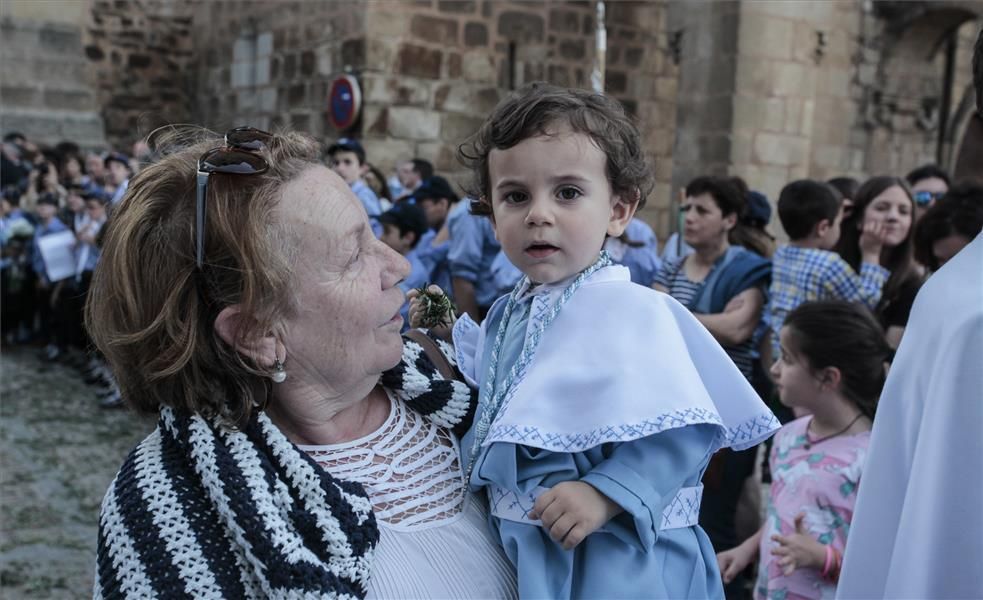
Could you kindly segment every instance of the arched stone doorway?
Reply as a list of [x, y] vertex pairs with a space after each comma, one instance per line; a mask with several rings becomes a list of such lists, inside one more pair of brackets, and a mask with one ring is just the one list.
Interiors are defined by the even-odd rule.
[[880, 43], [882, 51], [877, 70], [877, 84], [867, 91], [865, 115], [869, 131], [866, 166], [870, 174], [887, 173], [901, 175], [920, 164], [936, 163], [953, 170], [961, 155], [963, 141], [968, 141], [970, 150], [976, 146], [977, 133], [972, 121], [972, 102], [966, 103], [966, 91], [970, 89], [971, 71], [969, 64], [973, 45], [983, 11], [983, 2], [877, 2], [874, 9], [883, 21]]

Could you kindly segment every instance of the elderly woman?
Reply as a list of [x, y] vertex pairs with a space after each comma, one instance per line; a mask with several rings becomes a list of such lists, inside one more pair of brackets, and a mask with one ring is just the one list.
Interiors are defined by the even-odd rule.
[[[274, 135], [243, 127], [226, 133], [225, 146], [212, 139], [169, 153], [134, 177], [107, 233], [101, 262], [93, 280], [86, 320], [94, 341], [112, 365], [127, 403], [140, 411], [160, 415], [156, 430], [131, 453], [107, 492], [100, 517], [96, 597], [294, 597], [306, 596], [394, 597], [515, 597], [514, 573], [486, 527], [486, 507], [465, 491], [456, 438], [448, 427], [467, 412], [467, 393], [451, 398], [451, 383], [420, 367], [420, 346], [402, 343], [399, 310], [405, 298], [397, 285], [408, 273], [408, 263], [373, 235], [364, 211], [346, 183], [319, 162], [316, 142], [297, 134]], [[382, 373], [395, 367], [391, 388], [380, 384]], [[396, 398], [412, 398], [417, 410]]]

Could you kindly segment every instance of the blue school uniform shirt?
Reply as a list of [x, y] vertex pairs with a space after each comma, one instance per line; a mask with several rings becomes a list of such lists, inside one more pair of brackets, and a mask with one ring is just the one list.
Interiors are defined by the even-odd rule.
[[371, 188], [362, 179], [358, 179], [350, 185], [353, 192], [360, 201], [365, 209], [368, 216], [373, 231], [377, 237], [381, 237], [383, 230], [382, 225], [377, 218], [382, 214], [381, 204], [377, 196]]
[[495, 236], [488, 217], [472, 215], [469, 211], [469, 200], [465, 197], [453, 208], [448, 216], [448, 224], [450, 236], [450, 244], [448, 256], [451, 277], [458, 277], [474, 283], [476, 302], [480, 308], [488, 308], [500, 294], [490, 267], [501, 247]]

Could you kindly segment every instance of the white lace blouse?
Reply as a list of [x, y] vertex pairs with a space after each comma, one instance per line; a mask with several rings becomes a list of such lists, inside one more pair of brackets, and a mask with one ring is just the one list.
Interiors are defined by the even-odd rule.
[[410, 410], [390, 396], [391, 411], [385, 423], [374, 433], [344, 444], [299, 447], [335, 477], [361, 482], [372, 501], [380, 532], [380, 539], [373, 563], [368, 592], [368, 598], [517, 598], [515, 571], [492, 536], [483, 499], [467, 491], [459, 459], [458, 443], [452, 434]]

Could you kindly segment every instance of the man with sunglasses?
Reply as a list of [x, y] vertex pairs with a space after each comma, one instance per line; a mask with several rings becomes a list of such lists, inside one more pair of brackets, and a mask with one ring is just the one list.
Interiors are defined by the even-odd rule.
[[938, 200], [943, 197], [950, 187], [950, 176], [944, 169], [932, 164], [926, 164], [915, 169], [906, 175], [906, 180], [910, 186], [915, 203], [915, 211], [914, 216], [915, 222]]

